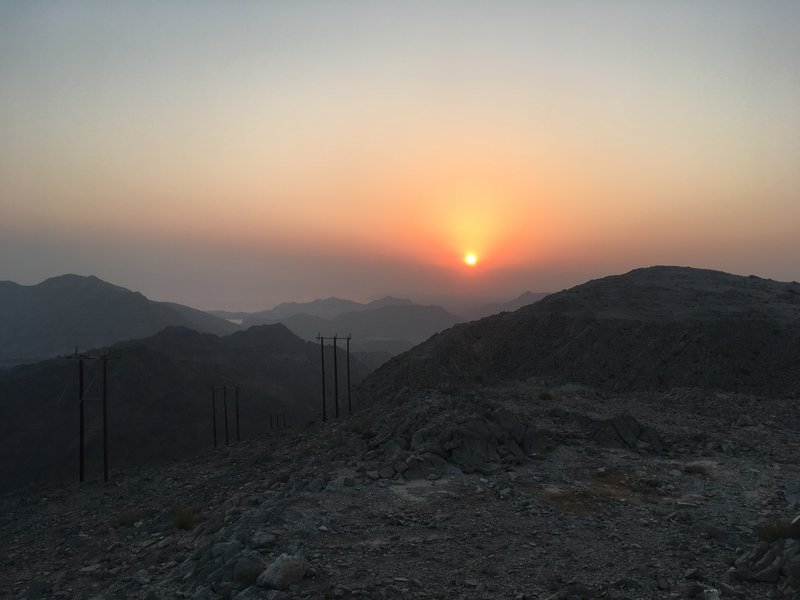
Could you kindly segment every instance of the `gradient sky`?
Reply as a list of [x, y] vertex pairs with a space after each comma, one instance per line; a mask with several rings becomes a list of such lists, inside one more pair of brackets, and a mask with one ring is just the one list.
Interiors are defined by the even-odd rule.
[[[205, 308], [260, 309], [284, 301], [336, 295], [363, 300], [387, 293], [426, 296], [448, 293], [510, 298], [525, 290], [552, 291], [596, 277], [654, 264], [692, 265], [786, 280], [800, 280], [800, 1], [578, 1], [334, 2], [0, 2], [0, 278], [31, 284], [64, 272], [96, 275], [149, 296]], [[461, 261], [468, 250], [478, 254], [479, 264], [470, 269]]]

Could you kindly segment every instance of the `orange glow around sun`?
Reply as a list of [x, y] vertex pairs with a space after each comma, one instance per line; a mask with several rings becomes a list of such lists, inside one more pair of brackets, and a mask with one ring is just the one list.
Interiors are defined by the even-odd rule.
[[471, 267], [476, 265], [478, 261], [478, 259], [475, 253], [469, 252], [464, 256], [464, 263], [469, 266], [471, 266]]

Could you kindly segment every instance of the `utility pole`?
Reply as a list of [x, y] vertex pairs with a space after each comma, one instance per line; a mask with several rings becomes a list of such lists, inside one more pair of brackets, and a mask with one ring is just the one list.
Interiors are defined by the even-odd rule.
[[104, 483], [108, 483], [108, 447], [107, 424], [107, 408], [108, 388], [107, 384], [108, 364], [108, 355], [102, 356], [103, 368], [102, 408], [102, 420], [103, 452], [103, 471]]
[[326, 340], [331, 340], [333, 344], [334, 380], [335, 410], [335, 416], [339, 418], [338, 387], [338, 359], [337, 352], [339, 339], [346, 339], [347, 343], [347, 363], [348, 385], [348, 411], [352, 413], [351, 391], [350, 378], [350, 353], [349, 349], [351, 337], [350, 333], [346, 338], [339, 338], [338, 333], [331, 337], [319, 335], [316, 337], [320, 341], [321, 355], [322, 393], [322, 418], [324, 423], [327, 417], [326, 411], [325, 376], [325, 365], [324, 344]]
[[338, 350], [337, 339], [337, 335], [334, 335], [333, 340], [333, 348], [334, 370], [335, 403], [335, 415], [337, 419], [339, 416], [339, 409], [338, 382], [338, 369], [337, 358]]
[[229, 446], [228, 418], [227, 388], [227, 386], [223, 386], [223, 397], [224, 417], [225, 435], [225, 439], [226, 447]]
[[[85, 481], [85, 427], [84, 404], [84, 378], [83, 357], [78, 357], [78, 389], [79, 411], [79, 482], [82, 483]], [[77, 349], [76, 347], [76, 357], [77, 355]]]
[[216, 397], [216, 390], [222, 390], [223, 394], [223, 421], [225, 432], [225, 445], [230, 446], [229, 417], [229, 409], [227, 393], [229, 389], [234, 390], [234, 407], [236, 423], [236, 442], [240, 441], [239, 399], [239, 385], [227, 386], [210, 386], [211, 393], [212, 426], [214, 449], [217, 445]]
[[346, 339], [347, 365], [347, 386], [348, 408], [348, 414], [352, 415], [351, 389], [350, 366], [350, 346], [351, 334], [348, 334]]
[[108, 468], [109, 464], [108, 453], [108, 427], [107, 412], [108, 390], [108, 361], [116, 359], [106, 354], [102, 356], [95, 356], [79, 352], [76, 345], [74, 354], [68, 355], [65, 358], [78, 360], [78, 394], [79, 416], [79, 482], [83, 483], [85, 479], [85, 407], [84, 400], [88, 391], [85, 387], [84, 368], [84, 360], [103, 360], [102, 407], [102, 441], [103, 463], [103, 474], [104, 482], [108, 483]]
[[212, 419], [213, 441], [213, 446], [216, 450], [217, 444], [217, 438], [216, 415], [216, 409], [215, 390], [214, 386], [210, 386], [211, 394], [211, 403]]
[[240, 432], [239, 409], [239, 387], [237, 384], [235, 387], [235, 404], [236, 426], [236, 439], [237, 443], [240, 442]]
[[319, 335], [317, 338], [320, 342], [321, 356], [321, 371], [322, 375], [321, 379], [322, 385], [322, 421], [325, 422], [326, 420], [326, 400], [325, 377], [324, 342], [325, 338]]

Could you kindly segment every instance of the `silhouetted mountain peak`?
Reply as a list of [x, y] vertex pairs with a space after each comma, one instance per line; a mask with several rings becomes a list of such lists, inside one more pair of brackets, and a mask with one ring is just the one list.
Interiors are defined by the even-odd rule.
[[45, 280], [33, 287], [48, 291], [65, 290], [72, 290], [85, 291], [89, 290], [100, 291], [111, 291], [133, 293], [129, 289], [111, 284], [93, 275], [85, 276], [73, 274], [66, 274], [52, 277]]

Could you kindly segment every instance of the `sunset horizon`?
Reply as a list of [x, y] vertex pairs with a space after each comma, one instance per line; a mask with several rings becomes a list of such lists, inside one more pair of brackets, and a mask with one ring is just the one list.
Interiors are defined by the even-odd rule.
[[652, 265], [683, 265], [790, 281], [799, 279], [800, 225], [800, 7], [792, 2], [608, 3], [578, 1], [558, 3], [282, 3], [48, 4], [4, 3], [0, 15], [0, 278], [30, 285], [63, 273], [90, 274], [156, 298], [208, 309], [259, 310], [287, 301], [333, 296], [363, 300], [388, 294], [508, 299], [526, 291], [556, 291], [591, 279]]

